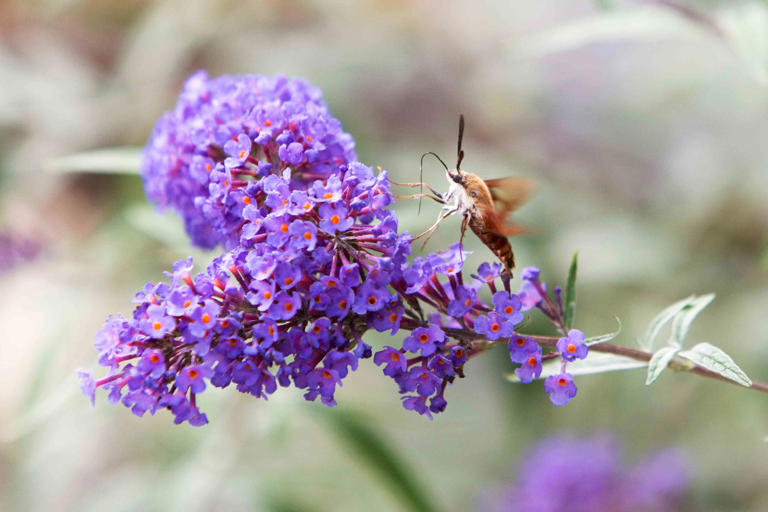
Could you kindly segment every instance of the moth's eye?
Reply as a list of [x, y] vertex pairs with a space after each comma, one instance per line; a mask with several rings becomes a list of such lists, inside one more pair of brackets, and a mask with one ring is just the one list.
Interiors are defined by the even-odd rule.
[[477, 198], [477, 191], [473, 190], [471, 190], [470, 193], [471, 197], [475, 198], [476, 196]]

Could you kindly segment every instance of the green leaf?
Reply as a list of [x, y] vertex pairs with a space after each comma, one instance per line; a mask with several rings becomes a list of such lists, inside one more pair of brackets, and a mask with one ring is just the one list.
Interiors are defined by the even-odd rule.
[[690, 305], [696, 296], [692, 296], [677, 302], [666, 308], [654, 317], [643, 335], [638, 339], [638, 343], [641, 348], [646, 351], [651, 351], [655, 340], [661, 329], [676, 315], [682, 310]]
[[620, 319], [617, 317], [615, 317], [618, 324], [618, 327], [616, 331], [609, 333], [588, 338], [583, 341], [589, 346], [609, 341], [613, 339], [621, 332], [622, 326]]
[[141, 148], [135, 147], [115, 147], [85, 152], [59, 157], [51, 158], [44, 163], [43, 167], [47, 172], [56, 173], [92, 173], [138, 175], [140, 170]]
[[389, 487], [391, 491], [399, 497], [406, 508], [415, 512], [436, 512], [437, 508], [433, 505], [433, 501], [426, 496], [423, 483], [418, 480], [411, 469], [394, 449], [391, 443], [369, 422], [359, 415], [346, 411], [324, 408], [318, 413], [329, 428], [328, 430], [335, 435], [341, 443], [345, 445], [358, 456], [360, 461], [364, 463], [381, 478], [380, 482]]
[[674, 346], [680, 348], [690, 328], [691, 324], [697, 315], [712, 302], [716, 294], [708, 294], [706, 295], [694, 298], [674, 317], [672, 327], [672, 333], [669, 342], [670, 346]]
[[648, 365], [648, 371], [645, 385], [651, 385], [660, 375], [678, 351], [678, 347], [665, 346], [654, 353]]
[[178, 247], [189, 248], [189, 241], [185, 234], [183, 223], [173, 211], [158, 212], [156, 208], [145, 202], [141, 202], [133, 205], [126, 208], [123, 214], [128, 224], [138, 231], [143, 233], [170, 247]]
[[749, 387], [753, 384], [749, 378], [723, 350], [708, 343], [700, 343], [689, 350], [680, 352], [678, 355], [691, 361], [704, 368], [714, 372], [743, 386]]
[[575, 289], [577, 273], [577, 268], [578, 252], [575, 252], [573, 256], [569, 271], [564, 302], [564, 322], [567, 329], [571, 328], [575, 320], [576, 293]]
[[[568, 364], [567, 371], [573, 376], [594, 374], [642, 368], [646, 367], [648, 363], [622, 356], [608, 353], [599, 352], [589, 353], [589, 356], [583, 360], [578, 360]], [[542, 365], [542, 373], [540, 379], [559, 374], [561, 369], [561, 362], [558, 358], [544, 362]], [[504, 376], [508, 381], [517, 383], [521, 382], [513, 372]]]

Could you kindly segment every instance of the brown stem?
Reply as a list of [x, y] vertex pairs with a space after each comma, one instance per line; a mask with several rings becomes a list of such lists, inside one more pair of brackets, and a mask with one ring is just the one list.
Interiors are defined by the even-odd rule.
[[[641, 361], [647, 362], [651, 360], [653, 353], [605, 342], [589, 346], [590, 351], [614, 354]], [[697, 365], [686, 359], [674, 357], [668, 366], [674, 370], [686, 372], [740, 386], [740, 384], [717, 373]], [[492, 341], [484, 339], [479, 335], [470, 330], [444, 327], [443, 329], [447, 335], [461, 341], [480, 342], [484, 345], [474, 347], [473, 355], [482, 351], [495, 343], [506, 342], [507, 340]], [[559, 337], [526, 335], [532, 337], [536, 342], [545, 347], [555, 347]], [[749, 389], [768, 394], [768, 383], [753, 380]]]

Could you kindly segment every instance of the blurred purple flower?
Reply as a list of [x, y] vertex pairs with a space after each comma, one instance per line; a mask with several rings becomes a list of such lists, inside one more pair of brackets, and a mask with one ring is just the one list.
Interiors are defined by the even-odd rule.
[[647, 460], [632, 467], [626, 467], [621, 461], [619, 444], [612, 437], [604, 435], [581, 439], [566, 435], [558, 435], [539, 442], [522, 460], [514, 483], [486, 498], [479, 508], [483, 512], [523, 511], [528, 512], [592, 512], [596, 511], [627, 512], [661, 512], [679, 510], [684, 501], [690, 478], [685, 459], [678, 451], [669, 449], [651, 455]]

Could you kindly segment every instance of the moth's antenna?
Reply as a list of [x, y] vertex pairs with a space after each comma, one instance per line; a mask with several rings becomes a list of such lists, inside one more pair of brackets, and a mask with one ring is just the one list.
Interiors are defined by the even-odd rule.
[[447, 172], [448, 168], [444, 161], [434, 152], [427, 152], [422, 154], [420, 162], [420, 193], [418, 211], [417, 213], [420, 213], [420, 209], [421, 205], [423, 190], [423, 160], [426, 155], [431, 155], [438, 159], [444, 167]]
[[465, 125], [463, 114], [461, 114], [460, 117], [458, 138], [457, 153], [457, 161], [456, 168], [457, 172], [460, 168], [460, 165], [463, 159], [464, 155], [462, 148], [462, 144], [464, 128], [464, 123]]

